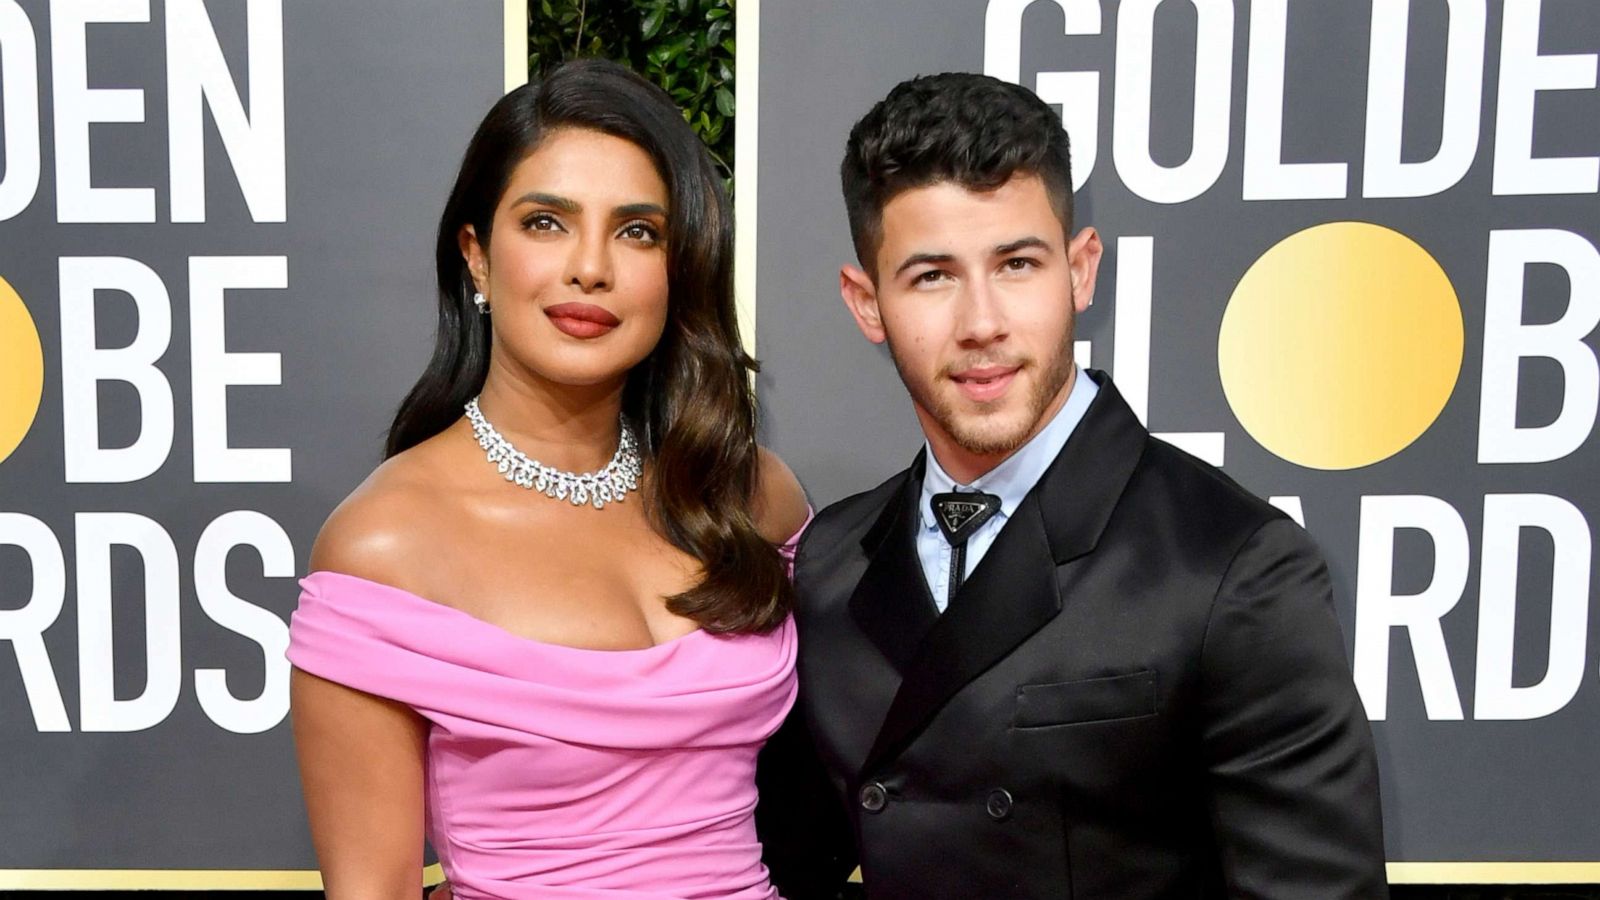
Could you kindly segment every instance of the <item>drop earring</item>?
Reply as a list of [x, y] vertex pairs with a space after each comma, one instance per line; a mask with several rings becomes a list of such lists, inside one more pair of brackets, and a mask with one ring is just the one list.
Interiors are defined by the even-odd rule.
[[486, 315], [490, 313], [489, 302], [482, 292], [475, 292], [473, 296], [473, 301], [481, 315]]

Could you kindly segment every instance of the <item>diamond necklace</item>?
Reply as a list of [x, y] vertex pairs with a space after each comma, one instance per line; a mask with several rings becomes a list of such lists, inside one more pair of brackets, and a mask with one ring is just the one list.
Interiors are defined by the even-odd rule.
[[553, 499], [570, 501], [575, 507], [590, 503], [598, 510], [611, 502], [622, 502], [628, 492], [638, 489], [641, 466], [636, 440], [625, 419], [621, 419], [619, 445], [612, 459], [601, 469], [591, 473], [577, 474], [554, 468], [532, 459], [516, 448], [493, 427], [482, 414], [476, 397], [466, 404], [465, 409], [479, 445], [506, 480], [526, 489], [538, 491]]

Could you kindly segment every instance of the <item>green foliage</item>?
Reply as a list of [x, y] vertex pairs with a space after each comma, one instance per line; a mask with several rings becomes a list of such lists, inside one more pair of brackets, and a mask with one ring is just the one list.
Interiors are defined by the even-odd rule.
[[663, 88], [683, 111], [686, 120], [705, 142], [727, 179], [732, 176], [735, 48], [733, 18], [735, 0], [529, 0], [529, 73], [534, 78], [565, 59], [602, 56], [625, 64]]

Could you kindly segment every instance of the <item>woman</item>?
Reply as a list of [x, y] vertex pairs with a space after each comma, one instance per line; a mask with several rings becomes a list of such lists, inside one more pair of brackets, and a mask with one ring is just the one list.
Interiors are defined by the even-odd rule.
[[436, 350], [427, 371], [402, 404], [389, 435], [387, 459], [332, 515], [318, 538], [291, 631], [293, 722], [312, 831], [329, 897], [416, 896], [425, 829], [459, 897], [773, 898], [753, 828], [755, 754], [794, 700], [794, 636], [782, 543], [803, 525], [807, 505], [791, 473], [754, 443], [755, 409], [731, 299], [731, 224], [727, 201], [707, 154], [665, 94], [616, 64], [583, 60], [497, 102], [473, 137], [438, 229], [437, 264], [441, 305]]

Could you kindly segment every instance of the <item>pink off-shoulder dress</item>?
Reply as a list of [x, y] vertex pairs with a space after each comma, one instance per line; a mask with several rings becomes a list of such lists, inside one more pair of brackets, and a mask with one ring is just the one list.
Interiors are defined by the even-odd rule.
[[308, 576], [290, 628], [289, 660], [305, 672], [410, 706], [429, 722], [425, 780], [428, 836], [459, 900], [490, 898], [572, 900], [770, 900], [774, 897], [754, 829], [756, 755], [792, 707], [795, 695], [796, 636], [792, 619], [765, 635], [718, 636], [701, 630], [647, 649], [616, 651], [588, 650], [527, 640], [459, 610], [371, 580], [321, 570]]

